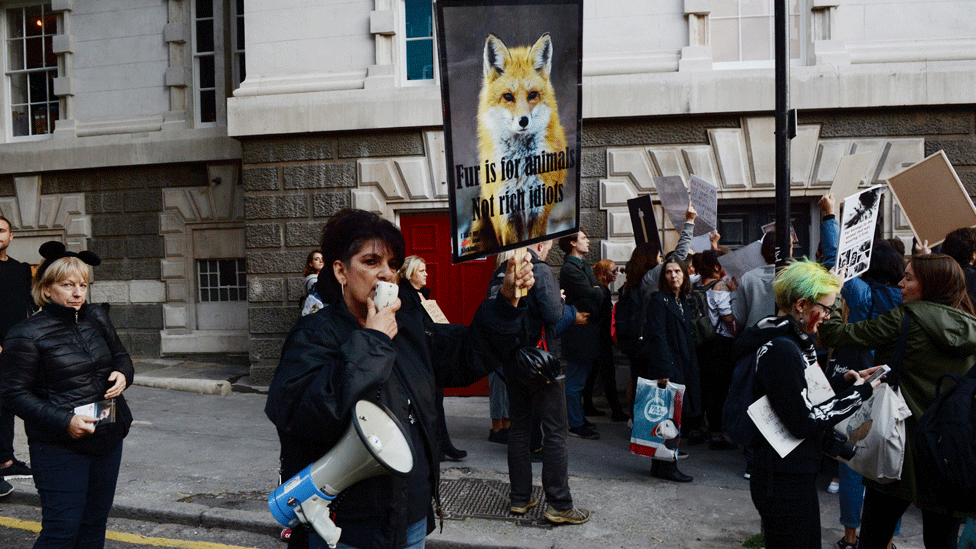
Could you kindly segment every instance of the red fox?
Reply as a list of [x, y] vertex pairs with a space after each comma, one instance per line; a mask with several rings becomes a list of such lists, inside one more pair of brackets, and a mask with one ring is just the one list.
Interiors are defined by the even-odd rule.
[[491, 205], [489, 211], [475, 212], [472, 230], [481, 240], [472, 243], [480, 249], [506, 245], [547, 234], [548, 219], [554, 203], [562, 201], [566, 168], [576, 165], [575, 152], [567, 152], [564, 130], [560, 122], [554, 89], [550, 78], [553, 50], [550, 34], [544, 33], [532, 47], [514, 47], [510, 49], [495, 35], [489, 34], [485, 42], [483, 58], [483, 80], [480, 92], [477, 125], [480, 160], [486, 171], [481, 186], [481, 203]]

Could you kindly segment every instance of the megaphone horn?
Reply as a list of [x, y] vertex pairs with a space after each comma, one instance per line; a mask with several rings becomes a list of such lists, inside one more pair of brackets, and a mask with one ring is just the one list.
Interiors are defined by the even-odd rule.
[[413, 453], [409, 437], [400, 423], [386, 407], [362, 399], [355, 404], [353, 417], [347, 430], [333, 449], [276, 489], [268, 498], [269, 511], [282, 526], [294, 527], [301, 523], [311, 524], [316, 531], [331, 547], [335, 547], [341, 532], [329, 518], [329, 503], [344, 489], [362, 480], [383, 474], [405, 475], [413, 469]]

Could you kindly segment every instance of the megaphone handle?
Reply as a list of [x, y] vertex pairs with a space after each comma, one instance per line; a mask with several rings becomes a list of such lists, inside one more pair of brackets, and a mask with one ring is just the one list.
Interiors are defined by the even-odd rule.
[[317, 534], [327, 543], [330, 548], [335, 549], [342, 531], [334, 524], [329, 517], [330, 513], [329, 502], [316, 496], [314, 496], [299, 504], [295, 509], [296, 515], [301, 522], [311, 525]]

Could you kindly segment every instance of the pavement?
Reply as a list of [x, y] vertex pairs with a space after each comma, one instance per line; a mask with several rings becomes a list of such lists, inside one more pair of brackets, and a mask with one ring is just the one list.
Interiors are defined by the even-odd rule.
[[[245, 363], [205, 363], [179, 359], [137, 359], [135, 385], [125, 392], [135, 419], [125, 445], [112, 516], [157, 522], [250, 531], [269, 534], [268, 548], [280, 546], [275, 539], [281, 529], [267, 510], [266, 496], [277, 487], [278, 436], [263, 412], [267, 388], [250, 385]], [[448, 520], [426, 540], [431, 549], [464, 548], [587, 548], [595, 546], [621, 548], [741, 548], [744, 542], [759, 533], [759, 519], [751, 501], [741, 451], [711, 451], [704, 445], [687, 447], [690, 458], [678, 463], [682, 471], [694, 477], [694, 483], [678, 484], [650, 477], [650, 459], [629, 453], [629, 430], [625, 423], [612, 423], [606, 418], [591, 418], [601, 435], [599, 440], [568, 439], [570, 485], [576, 506], [592, 510], [591, 520], [583, 525], [553, 527], [542, 520], [517, 520], [505, 512]], [[486, 441], [489, 428], [487, 397], [447, 397], [444, 404], [454, 445], [469, 452], [463, 462], [442, 462], [442, 479], [457, 484], [486, 481], [507, 487], [506, 446]], [[843, 534], [836, 495], [826, 493], [827, 477], [823, 477], [819, 489], [824, 549], [830, 549]], [[897, 546], [902, 549], [922, 549], [920, 513], [913, 506], [905, 516]], [[39, 506], [39, 499], [31, 479], [10, 479], [16, 490], [2, 502]], [[20, 419], [14, 445], [19, 459], [30, 461]], [[533, 464], [536, 485], [540, 484], [541, 464]]]

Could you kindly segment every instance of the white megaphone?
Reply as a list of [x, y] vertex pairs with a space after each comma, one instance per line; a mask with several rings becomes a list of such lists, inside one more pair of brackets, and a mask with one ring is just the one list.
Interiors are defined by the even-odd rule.
[[413, 455], [409, 438], [399, 421], [385, 408], [366, 400], [360, 400], [355, 404], [353, 417], [346, 432], [332, 450], [276, 489], [268, 498], [269, 510], [282, 526], [294, 527], [301, 523], [311, 524], [320, 537], [333, 549], [337, 543], [342, 531], [329, 519], [329, 504], [343, 490], [361, 480], [387, 473], [405, 475], [413, 469]]

